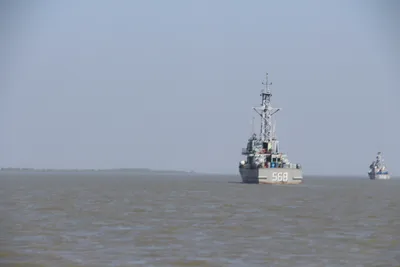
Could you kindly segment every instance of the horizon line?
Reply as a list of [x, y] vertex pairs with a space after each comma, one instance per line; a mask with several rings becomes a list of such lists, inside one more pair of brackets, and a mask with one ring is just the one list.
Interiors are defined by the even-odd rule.
[[[39, 168], [17, 167], [1, 167], [0, 171], [33, 171], [42, 172], [61, 171], [90, 172], [113, 171], [135, 171], [158, 172], [166, 172], [187, 173], [209, 175], [240, 175], [235, 173], [207, 172], [191, 170], [184, 170], [162, 169], [140, 168], [139, 167], [133, 168], [134, 167], [129, 168], [125, 167], [113, 168]], [[363, 177], [363, 174], [353, 174], [349, 175], [343, 174], [305, 174], [305, 176], [310, 177]]]

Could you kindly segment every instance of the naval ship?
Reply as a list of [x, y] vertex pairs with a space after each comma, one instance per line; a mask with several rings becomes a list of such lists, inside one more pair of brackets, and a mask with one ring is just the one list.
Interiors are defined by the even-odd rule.
[[388, 171], [387, 169], [386, 171], [386, 166], [384, 162], [383, 156], [381, 152], [378, 152], [376, 158], [376, 160], [372, 162], [371, 166], [370, 164], [370, 169], [368, 173], [370, 179], [373, 180], [377, 179], [378, 180], [386, 180], [390, 179], [390, 175]]
[[271, 104], [271, 99], [272, 95], [269, 86], [273, 84], [268, 82], [268, 72], [266, 75], [266, 82], [261, 83], [265, 86], [261, 92], [261, 105], [258, 107], [253, 107], [253, 109], [260, 117], [261, 124], [259, 137], [253, 130], [252, 134], [247, 143], [247, 147], [242, 149], [242, 155], [246, 156], [245, 160], [240, 161], [239, 166], [239, 172], [243, 183], [268, 184], [299, 184], [303, 182], [303, 177], [302, 166], [299, 164], [290, 163], [286, 154], [281, 152], [279, 148], [279, 142], [277, 139], [275, 129], [275, 121], [273, 122], [272, 116], [278, 112], [281, 108], [273, 108]]

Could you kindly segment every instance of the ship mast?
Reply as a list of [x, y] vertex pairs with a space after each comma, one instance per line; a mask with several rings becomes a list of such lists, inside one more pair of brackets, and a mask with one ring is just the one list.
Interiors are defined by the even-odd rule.
[[379, 168], [381, 168], [383, 164], [383, 160], [381, 155], [381, 151], [380, 153], [379, 151], [376, 157], [376, 166]]
[[266, 86], [265, 87], [261, 92], [260, 97], [261, 95], [261, 106], [253, 108], [256, 112], [260, 115], [261, 119], [260, 136], [259, 137], [261, 141], [268, 142], [272, 140], [273, 136], [272, 115], [273, 115], [281, 109], [279, 108], [273, 108], [271, 104], [271, 100], [272, 94], [269, 86], [273, 84], [269, 82], [268, 77], [268, 73], [266, 73], [266, 82], [261, 83]]

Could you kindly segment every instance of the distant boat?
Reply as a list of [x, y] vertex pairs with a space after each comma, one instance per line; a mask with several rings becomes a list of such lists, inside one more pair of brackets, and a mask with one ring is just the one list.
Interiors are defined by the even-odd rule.
[[370, 164], [370, 169], [368, 173], [370, 179], [373, 180], [386, 180], [390, 179], [390, 175], [388, 171], [384, 162], [383, 156], [381, 152], [378, 152], [376, 158], [376, 160], [372, 162], [371, 166]]

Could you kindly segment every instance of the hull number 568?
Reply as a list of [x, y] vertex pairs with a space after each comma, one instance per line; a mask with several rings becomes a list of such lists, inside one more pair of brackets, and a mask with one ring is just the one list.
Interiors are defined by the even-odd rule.
[[287, 182], [288, 180], [288, 173], [286, 172], [273, 172], [272, 175], [272, 181], [274, 182], [278, 181], [276, 182]]

